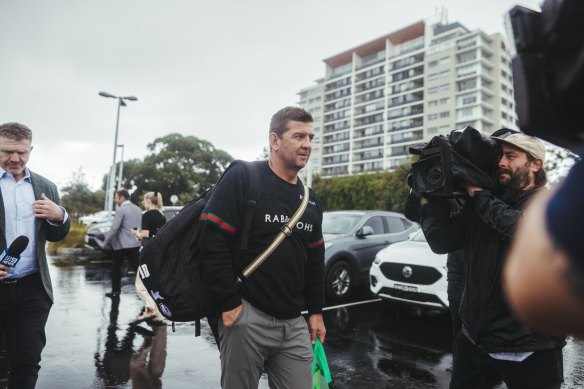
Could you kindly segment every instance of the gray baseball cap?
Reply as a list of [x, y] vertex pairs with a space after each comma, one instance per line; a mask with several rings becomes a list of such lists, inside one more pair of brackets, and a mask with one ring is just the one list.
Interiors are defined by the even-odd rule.
[[499, 142], [505, 143], [509, 144], [526, 152], [532, 156], [533, 158], [540, 159], [545, 163], [545, 158], [546, 152], [545, 147], [542, 141], [535, 137], [526, 135], [522, 133], [506, 133], [499, 136], [491, 136], [491, 138]]

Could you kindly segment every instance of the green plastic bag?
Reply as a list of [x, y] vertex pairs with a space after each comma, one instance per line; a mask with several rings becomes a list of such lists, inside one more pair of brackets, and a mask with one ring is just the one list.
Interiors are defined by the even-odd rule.
[[314, 355], [313, 364], [313, 389], [334, 389], [335, 387], [329, 368], [323, 346], [317, 337], [315, 344], [313, 344], [313, 351]]

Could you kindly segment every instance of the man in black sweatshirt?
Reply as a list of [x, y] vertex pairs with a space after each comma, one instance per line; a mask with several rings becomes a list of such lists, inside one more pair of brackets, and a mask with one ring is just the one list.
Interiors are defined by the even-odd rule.
[[[256, 388], [264, 367], [268, 375], [270, 388], [312, 388], [312, 347], [317, 335], [322, 343], [326, 332], [322, 316], [324, 300], [324, 245], [321, 227], [322, 211], [320, 200], [311, 189], [306, 210], [292, 232], [260, 267], [241, 285], [236, 284], [236, 276], [266, 248], [298, 208], [303, 198], [303, 185], [296, 173], [306, 165], [309, 158], [313, 136], [311, 113], [299, 108], [285, 107], [272, 117], [269, 134], [270, 150], [269, 160], [256, 166], [262, 189], [252, 219], [247, 250], [238, 254], [239, 239], [248, 191], [248, 181], [244, 166], [240, 165], [229, 170], [216, 188], [200, 218], [205, 224], [201, 239], [203, 271], [212, 296], [219, 308], [219, 338], [222, 373], [221, 384], [223, 388]], [[310, 315], [308, 325], [301, 315], [301, 309], [306, 306]]]

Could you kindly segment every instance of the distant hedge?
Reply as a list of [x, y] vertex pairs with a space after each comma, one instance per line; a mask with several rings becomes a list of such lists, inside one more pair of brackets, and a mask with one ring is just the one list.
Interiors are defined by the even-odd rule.
[[383, 171], [340, 177], [325, 178], [315, 177], [312, 186], [322, 202], [323, 210], [341, 210], [358, 209], [362, 210], [373, 209], [403, 212], [405, 205], [405, 200], [409, 189], [406, 178], [412, 164], [408, 163], [400, 166], [391, 172]]

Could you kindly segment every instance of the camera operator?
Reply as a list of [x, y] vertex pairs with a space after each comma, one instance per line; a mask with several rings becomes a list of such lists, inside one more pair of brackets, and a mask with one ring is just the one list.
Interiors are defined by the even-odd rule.
[[489, 189], [478, 187], [470, 183], [464, 184], [469, 198], [458, 213], [453, 215], [447, 199], [431, 196], [423, 209], [421, 223], [424, 233], [433, 251], [437, 253], [446, 253], [463, 249], [466, 265], [464, 293], [460, 308], [460, 314], [463, 327], [455, 339], [452, 377], [450, 388], [492, 388], [502, 379], [509, 388], [559, 388], [563, 380], [562, 349], [565, 342], [561, 339], [535, 333], [518, 322], [511, 313], [506, 303], [502, 287], [502, 268], [518, 221], [526, 204], [540, 187], [546, 183], [546, 174], [542, 166], [545, 159], [545, 148], [542, 142], [533, 137], [511, 131], [505, 132], [497, 131], [497, 136], [491, 137], [500, 144], [502, 152], [497, 171], [501, 193], [492, 193]]
[[[504, 286], [511, 306], [519, 318], [529, 325], [549, 333], [584, 333], [584, 253], [582, 249], [584, 206], [584, 162], [580, 159], [569, 173], [568, 177], [555, 191], [538, 195], [529, 206], [520, 224], [504, 270]], [[542, 11], [538, 12], [521, 7], [515, 7], [509, 13], [518, 53], [513, 60], [513, 75], [519, 122], [521, 129], [581, 154], [584, 138], [584, 100], [582, 96], [584, 89], [584, 4], [581, 0], [547, 0], [541, 5]]]

